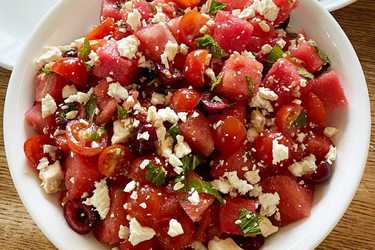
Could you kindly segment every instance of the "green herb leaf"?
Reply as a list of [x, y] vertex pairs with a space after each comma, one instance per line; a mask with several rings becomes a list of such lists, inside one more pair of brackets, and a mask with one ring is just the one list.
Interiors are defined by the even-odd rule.
[[249, 76], [245, 76], [246, 82], [247, 80], [248, 88], [249, 96], [253, 96], [254, 94], [254, 87], [255, 89], [254, 83], [251, 77]]
[[171, 127], [170, 127], [168, 131], [171, 136], [175, 139], [176, 139], [176, 136], [180, 134], [180, 130], [178, 125], [176, 124], [174, 125]]
[[306, 112], [302, 111], [294, 122], [292, 123], [292, 127], [297, 128], [302, 128], [306, 126], [307, 124], [307, 116]]
[[120, 120], [124, 119], [128, 117], [128, 112], [123, 106], [119, 105], [117, 107], [117, 116], [119, 120]]
[[222, 49], [216, 41], [209, 35], [203, 35], [205, 36], [196, 39], [195, 41], [198, 48], [203, 49], [208, 49], [214, 58], [222, 58], [228, 56], [224, 49]]
[[331, 64], [331, 63], [330, 59], [326, 53], [319, 48], [320, 47], [315, 46], [315, 48], [320, 58], [327, 64]]
[[48, 65], [44, 65], [41, 70], [45, 75], [49, 75], [51, 72], [49, 68], [49, 67], [46, 66]]
[[222, 80], [224, 76], [224, 72], [220, 72], [216, 78], [216, 80], [211, 83], [211, 87], [210, 90], [213, 91], [216, 87], [222, 83]]
[[211, 14], [215, 14], [220, 10], [222, 10], [226, 8], [226, 5], [223, 3], [219, 2], [215, 0], [212, 0], [211, 3], [208, 13]]
[[162, 169], [155, 166], [151, 163], [149, 163], [146, 167], [147, 170], [145, 176], [146, 180], [147, 180], [158, 186], [161, 186], [165, 184], [166, 180], [166, 175], [164, 171]]
[[92, 141], [97, 141], [101, 139], [106, 132], [106, 129], [104, 127], [100, 127], [95, 131], [90, 131], [89, 138]]
[[86, 38], [85, 37], [84, 42], [82, 46], [79, 50], [78, 54], [81, 59], [85, 61], [87, 60], [90, 53], [91, 48], [90, 45], [90, 41]]
[[185, 183], [185, 191], [189, 191], [193, 188], [199, 193], [204, 193], [209, 194], [213, 196], [222, 204], [224, 203], [224, 200], [219, 191], [212, 187], [212, 185], [208, 182], [204, 181], [197, 177], [193, 177], [191, 174], [190, 177], [188, 177]]
[[186, 174], [191, 171], [192, 171], [198, 166], [202, 163], [202, 162], [201, 158], [195, 155], [190, 154], [185, 156], [184, 156], [181, 160], [183, 164], [184, 173]]
[[91, 95], [89, 100], [88, 101], [85, 106], [86, 116], [87, 120], [91, 122], [92, 122], [95, 114], [95, 111], [97, 107], [96, 103], [96, 99], [95, 95]]
[[279, 45], [275, 45], [272, 49], [267, 58], [267, 62], [271, 63], [275, 63], [278, 59], [283, 58], [284, 52], [280, 46]]
[[313, 79], [314, 79], [314, 75], [309, 72], [304, 68], [303, 67], [299, 67], [297, 70], [298, 74], [303, 77], [310, 80]]
[[239, 219], [240, 223], [238, 224], [242, 233], [245, 235], [256, 235], [261, 234], [260, 225], [262, 219], [259, 215], [244, 208], [240, 208], [240, 215]]

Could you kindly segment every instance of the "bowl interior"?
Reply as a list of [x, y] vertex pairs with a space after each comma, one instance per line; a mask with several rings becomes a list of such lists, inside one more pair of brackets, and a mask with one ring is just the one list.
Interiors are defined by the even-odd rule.
[[[341, 132], [338, 138], [338, 157], [334, 174], [331, 181], [317, 190], [314, 207], [309, 218], [282, 229], [279, 233], [267, 240], [264, 249], [312, 249], [328, 234], [344, 213], [354, 194], [361, 178], [366, 160], [370, 135], [370, 112], [367, 88], [363, 73], [356, 55], [349, 41], [332, 16], [319, 5], [317, 1], [305, 0], [300, 0], [300, 6], [293, 12], [291, 26], [296, 30], [303, 31], [310, 37], [317, 41], [319, 45], [331, 58], [333, 67], [337, 72], [342, 83], [349, 102], [348, 110], [336, 113], [337, 118], [331, 125], [337, 126]], [[53, 197], [44, 195], [34, 174], [29, 172], [23, 152], [23, 144], [25, 140], [32, 132], [24, 122], [24, 113], [33, 104], [33, 79], [35, 72], [32, 66], [32, 59], [41, 54], [43, 46], [60, 45], [69, 43], [85, 34], [91, 26], [98, 22], [101, 0], [63, 0], [45, 17], [41, 24], [28, 42], [12, 75], [6, 99], [4, 119], [4, 129], [5, 145], [8, 163], [17, 190], [25, 206], [34, 220], [46, 236], [60, 249], [106, 249], [89, 236], [83, 237], [71, 231], [65, 222], [61, 209], [57, 203], [57, 197]]]

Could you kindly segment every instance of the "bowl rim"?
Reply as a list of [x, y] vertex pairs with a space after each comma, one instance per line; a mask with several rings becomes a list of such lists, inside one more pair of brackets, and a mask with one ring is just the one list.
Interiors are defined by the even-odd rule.
[[345, 7], [357, 1], [358, 0], [320, 0], [324, 2], [320, 3], [329, 11], [334, 11]]
[[[13, 99], [16, 95], [16, 81], [27, 66], [22, 62], [27, 58], [25, 53], [38, 35], [44, 33], [44, 27], [53, 16], [58, 13], [63, 6], [69, 4], [73, 0], [59, 0], [52, 8], [40, 21], [27, 41], [12, 73], [7, 91], [4, 107], [3, 127], [5, 152], [9, 168], [14, 184], [23, 204], [38, 227], [57, 248], [62, 249], [66, 246], [61, 239], [50, 233], [44, 219], [25, 202], [25, 193], [22, 188], [21, 183], [16, 181], [17, 177], [15, 173], [15, 163], [10, 160], [10, 154], [12, 151], [12, 141], [11, 134], [6, 133], [11, 130], [12, 124], [7, 117], [11, 117], [11, 108]], [[356, 193], [364, 172], [367, 160], [371, 131], [371, 117], [370, 104], [367, 86], [363, 86], [367, 94], [367, 106], [365, 108], [366, 117], [365, 118], [367, 127], [364, 125], [366, 129], [365, 139], [366, 143], [366, 150], [361, 156], [362, 161], [357, 164], [361, 167], [358, 171], [356, 178], [352, 183], [352, 187], [349, 194], [345, 197], [345, 201], [341, 202], [341, 210], [331, 219], [331, 223], [325, 229], [320, 231], [310, 238], [311, 241], [305, 243], [306, 249], [312, 249], [319, 245], [338, 223], [346, 211]], [[355, 65], [359, 67], [360, 71], [358, 76], [362, 82], [366, 84], [364, 73], [358, 58], [352, 45], [343, 30], [331, 14], [320, 4], [316, 1], [312, 1], [327, 20], [328, 25], [334, 25], [337, 30], [342, 34], [347, 47]]]

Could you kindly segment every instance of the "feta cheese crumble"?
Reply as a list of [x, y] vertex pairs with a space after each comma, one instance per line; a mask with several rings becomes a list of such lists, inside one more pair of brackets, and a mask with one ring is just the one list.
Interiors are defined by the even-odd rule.
[[228, 238], [223, 240], [215, 236], [215, 238], [209, 241], [208, 244], [208, 250], [243, 250], [242, 248], [238, 246], [232, 238]]
[[45, 47], [44, 49], [45, 51], [40, 57], [35, 59], [34, 62], [35, 67], [38, 69], [42, 68], [45, 65], [52, 62], [56, 61], [62, 57], [62, 51], [57, 47]]
[[44, 158], [40, 159], [37, 169], [39, 170], [39, 177], [42, 181], [41, 186], [47, 194], [50, 194], [55, 193], [61, 191], [61, 186], [63, 182], [64, 178], [64, 174], [63, 172], [59, 161], [55, 161], [53, 164], [49, 165], [48, 159], [44, 157]]
[[169, 222], [169, 226], [168, 233], [169, 236], [174, 237], [184, 234], [184, 231], [181, 224], [175, 219], [171, 219]]
[[293, 163], [293, 164], [288, 167], [289, 170], [294, 176], [299, 177], [300, 177], [308, 173], [311, 173], [317, 170], [316, 161], [316, 157], [312, 154], [308, 156], [302, 159], [301, 161]]
[[259, 202], [261, 206], [260, 213], [262, 216], [266, 216], [268, 217], [273, 215], [277, 210], [277, 205], [279, 204], [280, 200], [279, 194], [275, 192], [274, 194], [270, 193], [262, 193], [259, 197]]
[[118, 233], [119, 239], [126, 240], [124, 239], [128, 239], [129, 235], [129, 228], [126, 226], [120, 225]]
[[134, 181], [130, 181], [126, 186], [125, 185], [124, 192], [128, 193], [131, 193], [136, 187], [137, 183], [133, 180]]
[[93, 206], [98, 213], [101, 219], [104, 220], [107, 215], [109, 211], [110, 207], [110, 203], [109, 190], [105, 179], [103, 179], [99, 182], [95, 182], [95, 190], [93, 191], [93, 195], [89, 198], [88, 198], [83, 202], [84, 204], [89, 206]]
[[282, 144], [279, 144], [278, 140], [280, 139], [278, 138], [277, 138], [272, 141], [272, 163], [276, 165], [277, 164], [289, 158], [289, 151], [288, 147]]
[[170, 41], [168, 41], [166, 45], [163, 53], [161, 56], [161, 61], [168, 70], [169, 68], [169, 62], [172, 62], [177, 54], [179, 50], [179, 48], [178, 44]]
[[57, 107], [56, 103], [54, 99], [50, 94], [46, 94], [46, 96], [42, 98], [41, 102], [41, 106], [42, 118], [45, 118], [55, 113], [57, 109]]
[[187, 199], [194, 205], [198, 205], [200, 201], [199, 193], [195, 190], [192, 190], [190, 194]]
[[127, 119], [119, 120], [113, 122], [113, 135], [111, 139], [112, 144], [122, 143], [127, 142], [127, 141], [130, 137], [132, 133], [134, 128], [133, 125], [133, 120], [130, 118]]
[[262, 234], [265, 237], [267, 237], [277, 232], [278, 231], [278, 227], [274, 226], [268, 218], [264, 217], [263, 217], [261, 221], [259, 226]]
[[77, 90], [75, 86], [73, 85], [66, 85], [62, 90], [62, 96], [64, 99], [70, 97], [68, 96], [75, 95], [77, 92]]
[[129, 36], [124, 38], [118, 41], [117, 40], [118, 50], [121, 56], [130, 59], [136, 58], [138, 50], [138, 48], [140, 44], [140, 42], [136, 36], [132, 35]]
[[245, 181], [246, 180], [241, 180], [237, 175], [237, 171], [234, 171], [230, 172], [225, 172], [224, 175], [228, 180], [231, 186], [235, 189], [242, 195], [244, 195], [254, 188], [253, 187], [253, 186]]
[[189, 145], [184, 141], [184, 137], [180, 135], [177, 135], [176, 138], [177, 143], [176, 144], [174, 148], [175, 155], [179, 158], [183, 158], [184, 156], [189, 155], [192, 151]]
[[136, 218], [131, 218], [129, 224], [129, 242], [133, 245], [131, 246], [135, 246], [142, 242], [152, 239], [155, 235], [156, 233], [152, 228], [148, 227], [144, 227], [138, 222]]
[[119, 101], [122, 100], [126, 100], [128, 97], [128, 93], [127, 89], [123, 87], [120, 83], [116, 82], [115, 83], [111, 83], [109, 84], [107, 94], [112, 97]]
[[127, 18], [126, 23], [130, 26], [133, 31], [136, 31], [140, 26], [141, 28], [141, 19], [142, 17], [140, 13], [137, 9], [133, 9], [130, 13], [129, 11]]
[[329, 164], [333, 164], [336, 159], [337, 155], [337, 151], [335, 146], [331, 145], [330, 146], [329, 150], [325, 157], [327, 161]]

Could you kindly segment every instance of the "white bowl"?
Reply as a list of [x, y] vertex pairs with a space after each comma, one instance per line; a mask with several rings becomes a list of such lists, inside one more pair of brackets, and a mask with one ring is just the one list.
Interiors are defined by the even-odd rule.
[[355, 2], [357, 0], [320, 0], [321, 3], [327, 10], [332, 11], [342, 8], [346, 6]]
[[[318, 245], [333, 228], [342, 216], [351, 201], [361, 179], [367, 157], [370, 134], [370, 107], [366, 83], [360, 64], [353, 48], [345, 34], [334, 19], [317, 1], [301, 0], [298, 9], [294, 11], [291, 23], [295, 29], [304, 30], [309, 36], [317, 41], [320, 47], [329, 54], [334, 68], [338, 74], [349, 102], [348, 110], [337, 115], [336, 123], [331, 124], [340, 128], [341, 134], [337, 137], [338, 157], [334, 174], [330, 182], [318, 188], [311, 217], [282, 229], [279, 233], [267, 240], [264, 249], [277, 249], [290, 250], [312, 249]], [[62, 0], [55, 7], [43, 20], [27, 44], [13, 72], [8, 89], [5, 106], [4, 127], [5, 148], [10, 170], [17, 190], [25, 206], [36, 223], [43, 232], [57, 248], [71, 250], [94, 249], [105, 249], [90, 236], [84, 237], [73, 232], [66, 224], [61, 209], [57, 203], [56, 198], [44, 195], [35, 176], [27, 171], [28, 167], [24, 156], [23, 145], [26, 138], [31, 135], [32, 131], [24, 122], [24, 113], [33, 104], [33, 79], [35, 72], [32, 66], [32, 60], [41, 53], [43, 47], [49, 45], [63, 45], [85, 34], [91, 25], [97, 24], [100, 10], [100, 0]]]

